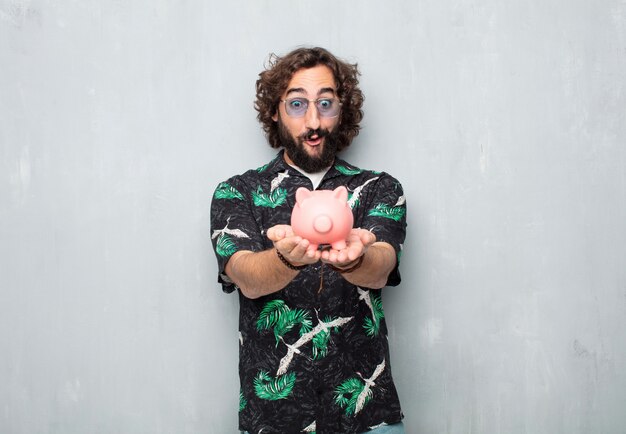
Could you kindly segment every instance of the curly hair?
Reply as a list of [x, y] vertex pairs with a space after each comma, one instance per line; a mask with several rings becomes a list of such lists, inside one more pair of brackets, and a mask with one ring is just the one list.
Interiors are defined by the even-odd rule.
[[360, 132], [360, 122], [363, 117], [362, 105], [364, 97], [358, 86], [358, 79], [359, 73], [357, 64], [349, 64], [337, 58], [324, 48], [316, 47], [314, 48], [299, 48], [282, 57], [271, 54], [265, 71], [261, 72], [256, 83], [256, 100], [254, 106], [258, 113], [257, 118], [261, 124], [271, 147], [276, 148], [281, 147], [278, 124], [271, 118], [276, 114], [281, 97], [292, 77], [297, 71], [314, 67], [320, 65], [325, 65], [332, 71], [337, 87], [337, 95], [342, 105], [337, 133], [338, 137], [337, 150], [345, 149]]

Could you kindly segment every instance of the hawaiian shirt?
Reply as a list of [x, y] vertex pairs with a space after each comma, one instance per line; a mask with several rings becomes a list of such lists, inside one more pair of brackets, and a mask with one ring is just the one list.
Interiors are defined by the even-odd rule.
[[[398, 423], [403, 417], [392, 375], [381, 290], [357, 287], [343, 278], [341, 274], [319, 262], [304, 268], [283, 290], [255, 299], [248, 299], [239, 291], [240, 308], [239, 323], [239, 368], [240, 382], [239, 429], [254, 434], [322, 433], [361, 433], [381, 425]], [[272, 248], [273, 244], [266, 236], [267, 230], [274, 225], [289, 224], [297, 187], [313, 188], [310, 179], [286, 163], [282, 151], [271, 162], [262, 167], [231, 178], [219, 184], [214, 194], [211, 207], [211, 237], [218, 262], [219, 280], [225, 293], [238, 289], [225, 273], [226, 263], [235, 252], [245, 250], [257, 252]], [[348, 202], [353, 212], [354, 226], [370, 230], [376, 237], [394, 247], [399, 262], [405, 237], [406, 207], [401, 184], [387, 173], [360, 169], [337, 158], [317, 189], [333, 189], [344, 185], [349, 191]], [[388, 278], [387, 286], [396, 286], [401, 282], [397, 265]]]

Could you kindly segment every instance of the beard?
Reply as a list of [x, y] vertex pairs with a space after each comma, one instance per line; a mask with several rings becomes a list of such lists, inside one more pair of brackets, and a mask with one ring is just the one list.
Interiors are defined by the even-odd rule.
[[[338, 145], [338, 136], [337, 129], [331, 132], [329, 130], [319, 128], [314, 130], [310, 129], [305, 133], [299, 136], [294, 139], [285, 126], [279, 116], [278, 123], [278, 131], [281, 144], [284, 148], [286, 153], [296, 166], [306, 172], [311, 173], [319, 172], [331, 166], [337, 153]], [[303, 142], [316, 135], [324, 139], [322, 145], [322, 153], [318, 156], [310, 156], [305, 149]]]

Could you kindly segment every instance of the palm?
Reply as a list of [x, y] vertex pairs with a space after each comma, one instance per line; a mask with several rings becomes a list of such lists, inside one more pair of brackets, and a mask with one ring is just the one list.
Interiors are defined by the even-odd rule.
[[338, 265], [340, 266], [355, 260], [364, 254], [368, 247], [374, 243], [376, 239], [372, 233], [364, 229], [352, 229], [346, 241], [346, 248], [339, 250], [332, 249], [322, 252], [322, 258], [324, 261], [333, 265]]
[[306, 264], [311, 264], [316, 262], [321, 258], [321, 253], [309, 247], [310, 247], [310, 242], [294, 234], [293, 230], [290, 225], [276, 225], [267, 230], [267, 237], [274, 243], [274, 247], [291, 263]]

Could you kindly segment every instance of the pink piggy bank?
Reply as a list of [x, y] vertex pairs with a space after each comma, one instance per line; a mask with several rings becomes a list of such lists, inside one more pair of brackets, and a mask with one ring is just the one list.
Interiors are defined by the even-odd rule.
[[345, 187], [341, 186], [333, 190], [319, 190], [311, 191], [301, 186], [296, 192], [296, 203], [291, 216], [291, 225], [295, 234], [308, 240], [316, 250], [319, 244], [330, 244], [333, 249], [340, 250], [346, 248], [346, 240], [353, 226], [353, 214], [347, 202], [348, 192]]

